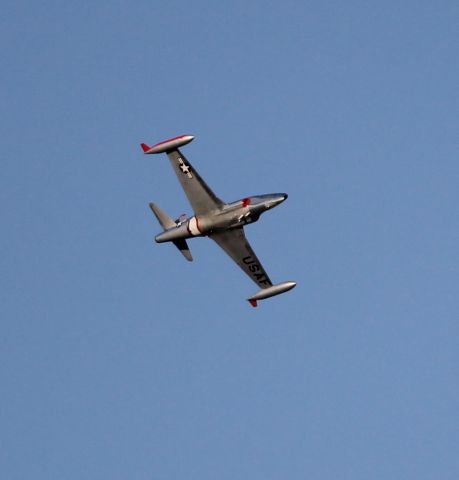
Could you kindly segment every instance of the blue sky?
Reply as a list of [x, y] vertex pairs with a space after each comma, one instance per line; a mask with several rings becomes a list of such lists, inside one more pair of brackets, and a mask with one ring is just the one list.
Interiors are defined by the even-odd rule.
[[[6, 479], [298, 479], [457, 479], [459, 475], [459, 363], [458, 186], [459, 50], [457, 2], [263, 2], [259, 1], [77, 2], [5, 2], [1, 18], [2, 70], [0, 95], [3, 171], [1, 176], [0, 375], [0, 476]], [[152, 200], [173, 216], [191, 211], [165, 157], [143, 157], [139, 142], [153, 143], [185, 132], [197, 136], [184, 152], [220, 197], [229, 201], [253, 194], [288, 191], [288, 200], [247, 229], [247, 235], [273, 281], [297, 280], [297, 289], [251, 308], [244, 299], [258, 289], [206, 238], [189, 242], [195, 261], [188, 264], [171, 245], [156, 245], [152, 240], [159, 228], [147, 205]]]

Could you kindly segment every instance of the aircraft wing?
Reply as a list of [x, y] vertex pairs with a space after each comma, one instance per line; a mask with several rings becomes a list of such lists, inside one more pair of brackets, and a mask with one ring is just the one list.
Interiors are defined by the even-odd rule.
[[217, 243], [237, 264], [258, 286], [264, 289], [272, 286], [272, 283], [246, 238], [242, 227], [225, 231], [213, 233], [208, 236]]
[[195, 138], [190, 135], [182, 135], [156, 144], [151, 147], [142, 142], [141, 147], [146, 154], [153, 154], [166, 153], [181, 185], [196, 215], [200, 214], [204, 214], [223, 206], [224, 204], [213, 192], [192, 166], [181, 152], [178, 147], [188, 144]]
[[207, 213], [220, 207], [224, 204], [213, 192], [188, 161], [180, 150], [178, 149], [167, 152], [168, 157], [182, 187], [196, 215]]

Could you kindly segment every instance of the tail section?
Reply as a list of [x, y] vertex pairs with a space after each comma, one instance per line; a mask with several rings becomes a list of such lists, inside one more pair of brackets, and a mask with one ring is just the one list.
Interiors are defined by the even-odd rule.
[[183, 239], [179, 240], [173, 241], [173, 243], [179, 250], [188, 261], [193, 261], [193, 259], [191, 253], [187, 244], [186, 240]]
[[[164, 212], [156, 205], [153, 203], [149, 203], [149, 206], [155, 216], [163, 229], [164, 231], [177, 226], [173, 219]], [[174, 244], [188, 261], [192, 261], [193, 259], [190, 251], [185, 239], [181, 239], [173, 241]]]
[[156, 205], [153, 203], [149, 203], [149, 206], [153, 213], [164, 230], [166, 230], [176, 226], [176, 224], [171, 217], [170, 217], [164, 212]]

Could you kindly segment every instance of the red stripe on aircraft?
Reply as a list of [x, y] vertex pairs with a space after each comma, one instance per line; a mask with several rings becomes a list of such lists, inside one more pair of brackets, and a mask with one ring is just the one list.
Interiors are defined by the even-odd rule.
[[181, 136], [174, 137], [170, 139], [160, 142], [154, 145], [150, 148], [153, 148], [166, 143], [183, 138], [187, 135], [179, 135]]

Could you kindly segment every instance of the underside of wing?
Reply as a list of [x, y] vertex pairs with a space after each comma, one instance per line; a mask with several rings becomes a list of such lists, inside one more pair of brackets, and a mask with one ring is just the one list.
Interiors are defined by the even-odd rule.
[[217, 197], [188, 161], [179, 149], [166, 152], [181, 185], [196, 215], [204, 214], [223, 206], [223, 202]]
[[175, 173], [196, 215], [201, 215], [221, 208], [224, 204], [213, 192], [188, 161], [178, 148], [191, 142], [195, 138], [190, 135], [181, 135], [156, 144], [151, 147], [146, 144], [142, 143], [141, 147], [145, 154], [155, 154], [166, 153], [170, 161]]
[[209, 237], [217, 243], [238, 265], [259, 287], [264, 288], [272, 287], [272, 283], [245, 236], [243, 228], [236, 228], [231, 230], [211, 234]]

